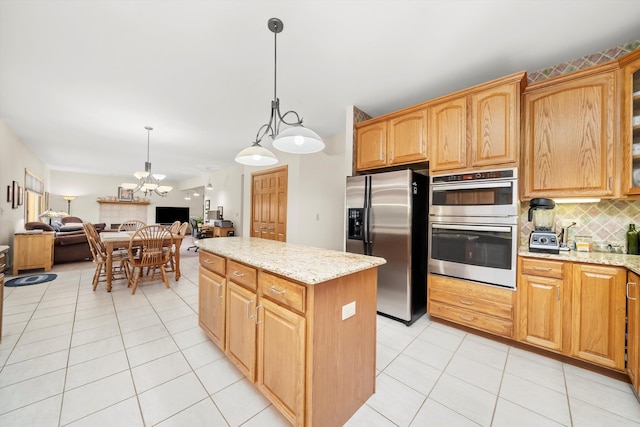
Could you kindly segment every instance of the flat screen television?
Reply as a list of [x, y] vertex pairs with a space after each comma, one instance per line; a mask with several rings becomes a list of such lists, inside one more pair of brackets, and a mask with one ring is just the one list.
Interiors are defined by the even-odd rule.
[[155, 222], [158, 224], [171, 224], [176, 221], [185, 222], [189, 222], [189, 207], [164, 207], [156, 206], [156, 213]]

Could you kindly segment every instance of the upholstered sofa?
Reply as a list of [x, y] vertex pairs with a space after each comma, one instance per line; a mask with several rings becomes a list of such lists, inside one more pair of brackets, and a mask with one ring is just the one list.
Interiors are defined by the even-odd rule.
[[[68, 222], [59, 227], [55, 227], [51, 225], [40, 222], [29, 222], [25, 224], [25, 229], [29, 230], [40, 229], [44, 231], [55, 231], [54, 248], [54, 264], [82, 261], [92, 259], [92, 255], [89, 246], [88, 241], [80, 220], [79, 222]], [[93, 224], [99, 232], [105, 229], [105, 224]]]

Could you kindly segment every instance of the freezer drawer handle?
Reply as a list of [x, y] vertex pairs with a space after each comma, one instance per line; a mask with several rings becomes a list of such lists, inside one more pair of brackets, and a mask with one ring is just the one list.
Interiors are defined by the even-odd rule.
[[272, 292], [280, 295], [284, 295], [286, 291], [284, 290], [279, 290], [273, 285], [268, 289]]

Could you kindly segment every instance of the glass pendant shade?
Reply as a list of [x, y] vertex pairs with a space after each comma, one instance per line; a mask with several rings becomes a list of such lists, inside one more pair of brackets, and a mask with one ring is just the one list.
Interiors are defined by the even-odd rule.
[[138, 171], [134, 173], [134, 175], [137, 179], [141, 179], [145, 178], [149, 176], [149, 172], [147, 171]]
[[166, 193], [170, 192], [173, 188], [174, 187], [170, 186], [161, 185], [156, 188], [157, 191], [161, 193]]
[[267, 166], [276, 164], [278, 161], [274, 154], [269, 150], [257, 144], [251, 146], [244, 149], [237, 154], [235, 158], [235, 161], [241, 164], [252, 166]]
[[123, 189], [132, 190], [138, 187], [138, 184], [136, 183], [122, 183], [121, 186]]
[[159, 181], [163, 180], [166, 176], [167, 175], [161, 174], [154, 174], [152, 176], [157, 180]]
[[324, 143], [318, 134], [311, 130], [302, 126], [293, 126], [279, 133], [273, 141], [273, 146], [277, 149], [284, 152], [296, 154], [309, 154], [321, 151], [326, 147]]

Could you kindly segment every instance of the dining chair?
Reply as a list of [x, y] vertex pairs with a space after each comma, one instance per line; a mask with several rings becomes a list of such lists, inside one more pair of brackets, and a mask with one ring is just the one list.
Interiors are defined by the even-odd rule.
[[[167, 263], [166, 268], [166, 272], [174, 272], [176, 269], [175, 252], [177, 248], [175, 242], [172, 246], [171, 246], [168, 265]], [[181, 224], [176, 233], [172, 233], [175, 235], [182, 236], [183, 239], [186, 234], [188, 229], [189, 223], [185, 222]]]
[[[167, 227], [159, 225], [148, 225], [137, 230], [132, 236], [130, 240], [128, 252], [128, 263], [131, 269], [129, 283], [132, 287], [132, 295], [134, 295], [139, 282], [156, 280], [161, 278], [165, 284], [166, 288], [170, 288], [169, 282], [167, 276], [165, 266], [169, 261], [170, 251], [164, 248], [171, 248], [173, 244], [173, 236], [171, 232]], [[147, 269], [146, 274], [142, 274], [145, 268]]]
[[120, 224], [119, 228], [118, 226], [118, 231], [135, 231], [147, 225], [143, 221], [137, 220], [129, 220]]
[[[93, 259], [93, 261], [96, 266], [92, 282], [94, 291], [96, 290], [98, 283], [102, 281], [106, 282], [106, 271], [107, 253], [104, 245], [100, 240], [99, 235], [92, 224], [83, 224], [84, 229]], [[123, 279], [129, 280], [128, 253], [121, 251], [116, 251], [112, 253], [113, 267], [112, 273], [114, 280]]]
[[178, 234], [181, 224], [181, 222], [179, 221], [174, 221], [169, 228], [172, 234]]

